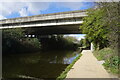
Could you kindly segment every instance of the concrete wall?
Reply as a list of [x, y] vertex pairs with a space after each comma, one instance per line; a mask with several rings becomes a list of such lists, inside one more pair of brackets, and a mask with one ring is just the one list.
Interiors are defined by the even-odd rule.
[[56, 23], [58, 22], [46, 23], [35, 23], [23, 24], [13, 25], [15, 24], [5, 26], [1, 26], [0, 29], [10, 28], [14, 28], [25, 27], [37, 27], [50, 26], [55, 26], [64, 25], [68, 25], [73, 24], [71, 25], [76, 24], [82, 24], [84, 22], [82, 21], [75, 21], [71, 22], [62, 22]]
[[40, 15], [34, 16], [22, 17], [18, 18], [8, 19], [0, 20], [0, 24], [14, 23], [27, 22], [35, 21], [46, 20], [51, 20], [58, 19], [69, 18], [82, 17], [87, 16], [85, 11], [81, 12], [81, 11], [74, 12], [74, 10], [71, 14], [71, 12], [62, 13], [50, 14]]

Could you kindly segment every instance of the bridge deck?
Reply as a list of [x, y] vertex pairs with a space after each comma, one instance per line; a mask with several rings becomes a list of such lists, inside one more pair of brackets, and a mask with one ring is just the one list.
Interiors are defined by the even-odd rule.
[[81, 33], [80, 28], [79, 30], [79, 26], [83, 23], [83, 19], [82, 18], [86, 16], [87, 16], [86, 13], [87, 12], [83, 10], [80, 10], [76, 11], [72, 11], [64, 12], [49, 14], [45, 14], [32, 16], [24, 17], [9, 19], [0, 20], [0, 29], [18, 28], [30, 28], [26, 30], [26, 34], [34, 34], [38, 35], [39, 33], [39, 35], [43, 34], [41, 35], [46, 34], [44, 35], [51, 34], [72, 34]]
[[44, 14], [32, 16], [23, 17], [15, 18], [8, 19], [0, 20], [0, 24], [4, 24], [13, 23], [28, 22], [35, 21], [39, 21], [50, 20], [59, 19], [68, 18], [81, 17], [87, 16], [86, 13], [87, 12], [83, 10], [79, 10], [77, 11], [73, 11], [63, 12], [48, 14]]

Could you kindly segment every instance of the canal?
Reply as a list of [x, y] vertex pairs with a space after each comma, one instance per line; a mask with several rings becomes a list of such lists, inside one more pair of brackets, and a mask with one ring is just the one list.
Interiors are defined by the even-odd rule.
[[3, 78], [20, 78], [35, 79], [42, 78], [40, 79], [50, 78], [54, 78], [54, 79], [58, 77], [62, 72], [63, 71], [64, 71], [67, 66], [72, 63], [73, 60], [77, 57], [80, 52], [76, 51], [64, 51], [60, 50], [58, 51], [48, 51], [33, 53], [25, 54], [27, 53], [15, 54], [11, 54], [3, 55]]

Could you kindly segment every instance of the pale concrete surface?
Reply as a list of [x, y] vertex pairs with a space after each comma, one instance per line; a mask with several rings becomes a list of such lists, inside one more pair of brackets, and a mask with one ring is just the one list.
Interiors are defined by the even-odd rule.
[[96, 58], [94, 56], [91, 50], [83, 50], [82, 52], [82, 56], [80, 58], [74, 65], [70, 71], [68, 73], [66, 78], [112, 78], [109, 74], [104, 68], [102, 65], [103, 64], [100, 64]]

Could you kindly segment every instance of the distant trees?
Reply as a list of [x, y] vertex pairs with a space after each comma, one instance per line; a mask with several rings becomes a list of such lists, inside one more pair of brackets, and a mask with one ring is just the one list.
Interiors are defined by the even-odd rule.
[[65, 36], [64, 38], [68, 41], [72, 43], [74, 42], [77, 43], [78, 41], [75, 37], [69, 36]]
[[86, 39], [81, 39], [80, 42], [80, 47], [86, 48], [90, 48], [91, 43], [90, 42], [88, 39], [89, 38], [84, 38]]
[[51, 38], [42, 38], [40, 39], [41, 45], [42, 50], [74, 50], [78, 47], [77, 44], [74, 43], [74, 42], [76, 39], [72, 37], [64, 37], [61, 35], [55, 35], [57, 36], [51, 35]]
[[74, 50], [77, 48], [77, 44], [73, 43], [77, 40], [73, 37], [68, 37], [64, 38], [63, 35], [51, 35], [51, 38], [47, 37], [49, 38], [42, 38], [36, 37], [38, 38], [33, 38], [25, 37], [25, 29], [17, 28], [13, 28], [15, 29], [7, 29], [3, 30], [2, 35], [3, 35], [2, 38], [3, 43], [2, 41], [3, 54], [4, 53], [18, 53], [27, 52], [31, 52], [42, 49], [49, 50], [47, 49], [52, 50], [52, 49], [54, 50], [58, 49], [57, 50], [61, 49], [59, 50], [65, 50], [69, 49]]

